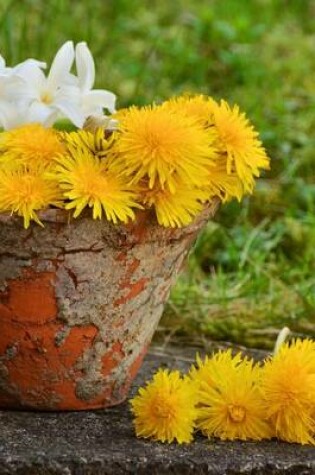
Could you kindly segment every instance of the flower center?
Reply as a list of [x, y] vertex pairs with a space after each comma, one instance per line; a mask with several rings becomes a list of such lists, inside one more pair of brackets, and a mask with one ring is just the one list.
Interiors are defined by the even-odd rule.
[[246, 414], [245, 409], [241, 406], [233, 405], [229, 405], [228, 408], [228, 413], [230, 418], [235, 422], [242, 422], [244, 419]]
[[53, 102], [53, 98], [52, 94], [48, 91], [43, 91], [40, 97], [41, 102], [47, 105], [51, 104]]
[[160, 396], [158, 401], [157, 401], [155, 409], [157, 417], [163, 419], [170, 419], [174, 416], [175, 412], [174, 402], [173, 404], [169, 397], [166, 397]]

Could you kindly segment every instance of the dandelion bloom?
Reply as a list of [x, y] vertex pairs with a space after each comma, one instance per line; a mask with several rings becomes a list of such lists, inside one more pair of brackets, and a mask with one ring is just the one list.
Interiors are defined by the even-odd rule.
[[187, 443], [192, 441], [193, 435], [194, 423], [197, 412], [195, 408], [195, 402], [196, 398], [194, 385], [190, 382], [188, 378], [182, 378], [178, 371], [169, 371], [160, 369], [154, 376], [152, 381], [147, 384], [145, 388], [140, 388], [138, 395], [131, 400], [131, 405], [134, 416], [134, 421], [137, 437], [152, 438], [159, 441], [172, 443], [175, 439], [179, 443]]
[[151, 106], [140, 108], [132, 107], [121, 112], [117, 117], [119, 122], [116, 142], [114, 147], [117, 163], [124, 172], [133, 178], [135, 184], [142, 179], [147, 178], [151, 189], [158, 183], [162, 189], [167, 188], [174, 193], [178, 180], [184, 183], [189, 187], [200, 186], [207, 183], [206, 173], [215, 154], [209, 134], [206, 129], [193, 118], [174, 113], [160, 106]]
[[78, 147], [78, 142], [72, 134], [67, 145], [68, 153], [58, 158], [58, 164], [55, 170], [55, 174], [63, 191], [64, 198], [70, 201], [65, 206], [66, 209], [75, 209], [74, 214], [75, 218], [79, 216], [84, 208], [88, 207], [93, 208], [93, 219], [101, 219], [104, 210], [107, 220], [117, 223], [119, 221], [126, 223], [129, 219], [133, 220], [135, 217], [133, 209], [142, 207], [135, 201], [136, 197], [135, 192], [131, 190], [126, 180], [110, 169], [108, 167], [107, 161], [101, 159], [96, 155], [92, 154], [88, 147], [82, 144]]
[[176, 184], [176, 190], [172, 193], [167, 189], [163, 189], [159, 186], [155, 186], [153, 190], [146, 190], [144, 194], [143, 203], [148, 206], [153, 206], [155, 210], [158, 222], [161, 226], [170, 227], [178, 227], [185, 226], [191, 223], [195, 216], [201, 212], [204, 206], [203, 204], [208, 198], [208, 193], [204, 190], [196, 188], [188, 188], [187, 186]]
[[28, 166], [37, 165], [51, 165], [56, 157], [60, 154], [64, 152], [64, 148], [56, 130], [43, 127], [41, 124], [28, 124], [0, 134], [0, 148], [1, 154], [0, 161], [7, 161], [11, 162], [22, 163]]
[[264, 397], [266, 414], [272, 426], [276, 436], [281, 439], [290, 442], [297, 442], [303, 444], [315, 444], [314, 434], [315, 430], [315, 342], [308, 340], [302, 340], [298, 339], [291, 344], [284, 343], [273, 357], [266, 361], [264, 366], [262, 384], [262, 392]]
[[162, 108], [171, 112], [175, 113], [179, 115], [185, 115], [189, 117], [193, 118], [204, 127], [209, 127], [213, 126], [213, 119], [212, 115], [216, 102], [211, 97], [199, 94], [193, 95], [188, 95], [188, 94], [169, 99], [162, 104]]
[[244, 194], [244, 188], [243, 184], [241, 180], [234, 170], [228, 174], [226, 170], [226, 159], [219, 155], [215, 159], [213, 165], [208, 172], [208, 184], [204, 189], [212, 196], [217, 196], [224, 202], [228, 201], [233, 198], [237, 198], [240, 202]]
[[192, 365], [192, 366], [189, 372], [189, 377], [196, 383], [200, 386], [201, 384], [206, 383], [211, 386], [214, 386], [216, 379], [220, 377], [223, 368], [224, 366], [225, 375], [228, 379], [230, 372], [234, 373], [235, 368], [239, 365], [242, 360], [240, 352], [233, 356], [231, 349], [223, 351], [221, 350], [211, 356], [212, 357], [206, 356], [202, 360], [198, 354], [196, 357], [196, 365]]
[[219, 355], [212, 366], [211, 359], [206, 365], [207, 369], [202, 367], [201, 374], [204, 381], [199, 379], [200, 388], [198, 395], [198, 412], [197, 427], [208, 437], [214, 436], [223, 440], [246, 439], [259, 440], [270, 437], [271, 433], [267, 423], [264, 419], [264, 406], [259, 388], [260, 368], [251, 361], [247, 360], [240, 361], [238, 356], [233, 358], [230, 353]]
[[100, 158], [105, 158], [107, 157], [113, 141], [112, 138], [105, 138], [105, 132], [103, 128], [97, 127], [93, 132], [86, 130], [78, 130], [74, 132], [67, 132], [61, 133], [62, 140], [66, 144], [67, 148], [73, 155], [77, 149], [82, 149], [89, 152], [94, 155]]
[[45, 167], [39, 166], [28, 169], [24, 167], [15, 168], [5, 167], [0, 168], [0, 212], [7, 212], [16, 213], [24, 219], [24, 227], [28, 228], [31, 220], [35, 220], [38, 224], [42, 224], [35, 211], [44, 209], [51, 205], [56, 206], [61, 206], [62, 194], [60, 189], [56, 181], [50, 177]]
[[226, 156], [226, 161], [227, 173], [231, 174], [234, 170], [241, 180], [245, 191], [251, 193], [254, 185], [254, 177], [260, 176], [260, 169], [269, 169], [269, 160], [263, 147], [261, 142], [258, 138], [258, 134], [249, 122], [244, 113], [241, 113], [237, 104], [232, 108], [223, 100], [213, 108], [213, 116], [214, 124], [218, 137], [218, 147]]

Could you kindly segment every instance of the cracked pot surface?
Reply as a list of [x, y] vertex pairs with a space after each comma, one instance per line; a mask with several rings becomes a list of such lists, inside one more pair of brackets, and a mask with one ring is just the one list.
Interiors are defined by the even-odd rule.
[[21, 220], [16, 217], [0, 215], [0, 407], [23, 407], [48, 410], [86, 409], [118, 404], [125, 399], [132, 380], [137, 373], [162, 313], [165, 301], [186, 256], [199, 231], [216, 210], [219, 202], [213, 202], [190, 226], [178, 229], [162, 228], [149, 212], [139, 212], [135, 222], [128, 225], [114, 225], [106, 221], [95, 221], [86, 215], [76, 220], [70, 220], [66, 212], [52, 209], [41, 215], [45, 228], [33, 224], [27, 231], [21, 227]]

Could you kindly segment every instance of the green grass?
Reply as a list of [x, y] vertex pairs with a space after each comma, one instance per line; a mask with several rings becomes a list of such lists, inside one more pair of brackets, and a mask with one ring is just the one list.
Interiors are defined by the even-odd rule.
[[315, 2], [310, 0], [252, 0], [200, 1], [188, 0], [131, 2], [127, 0], [78, 2], [67, 0], [52, 0], [45, 2], [38, 0], [2, 0], [0, 8], [0, 51], [11, 65], [30, 56], [50, 61], [60, 45], [68, 39], [87, 41], [96, 59], [98, 84], [116, 92], [121, 106], [159, 101], [183, 91], [197, 91], [238, 103], [257, 127], [272, 160], [272, 169], [258, 184], [255, 194], [240, 204], [232, 203], [222, 209], [200, 237], [185, 271], [174, 290], [160, 327], [160, 334], [195, 340], [207, 336], [267, 347], [271, 346], [277, 332], [283, 325], [288, 325], [296, 334], [315, 335], [315, 58], [314, 50], [315, 32]]

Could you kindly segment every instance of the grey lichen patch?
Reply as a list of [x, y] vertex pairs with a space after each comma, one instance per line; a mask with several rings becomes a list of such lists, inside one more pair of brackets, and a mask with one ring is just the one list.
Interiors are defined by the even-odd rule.
[[[61, 301], [60, 301], [58, 309], [58, 320], [59, 320], [65, 323], [68, 323], [69, 319], [69, 315], [71, 315], [70, 306], [70, 300], [65, 298]], [[58, 295], [57, 293], [57, 297], [58, 299]]]
[[27, 399], [24, 403], [23, 398], [21, 398], [21, 404], [28, 407], [32, 399], [36, 405], [38, 409], [45, 410], [52, 410], [58, 407], [58, 404], [62, 401], [62, 397], [58, 394], [54, 392], [48, 392], [44, 395], [42, 391], [38, 391], [35, 389], [30, 389], [27, 393]]
[[13, 383], [9, 381], [9, 373], [7, 368], [5, 364], [4, 363], [4, 357], [0, 358], [0, 392], [2, 392], [7, 395], [14, 400], [19, 400], [19, 391], [17, 386]]
[[63, 345], [71, 330], [70, 327], [66, 326], [64, 326], [56, 333], [55, 338], [55, 344], [57, 347], [61, 347]]
[[58, 266], [59, 264], [58, 260], [48, 260], [42, 259], [38, 261], [36, 265], [36, 270], [38, 273], [45, 272], [54, 272]]
[[81, 371], [83, 375], [76, 385], [76, 394], [79, 399], [89, 401], [104, 394], [110, 394], [115, 390], [115, 396], [117, 400], [121, 399], [120, 392], [125, 385], [126, 381], [130, 381], [129, 374], [130, 368], [143, 351], [143, 341], [138, 342], [134, 345], [131, 344], [132, 334], [130, 339], [129, 335], [122, 341], [116, 340], [106, 343], [99, 340], [95, 342], [92, 348], [88, 349], [80, 360], [77, 365], [77, 369]]
[[98, 327], [102, 325], [106, 319], [106, 315], [114, 296], [118, 291], [117, 287], [122, 269], [117, 269], [114, 274], [113, 268], [115, 264], [114, 257], [106, 251], [99, 254], [90, 253], [70, 254], [64, 256], [64, 260], [57, 271], [56, 295], [61, 308], [59, 317], [71, 326], [92, 324]]
[[12, 345], [7, 347], [5, 351], [5, 357], [7, 361], [14, 359], [14, 358], [18, 353], [19, 347], [17, 343], [16, 343]]
[[108, 345], [96, 338], [93, 346], [85, 351], [83, 355], [77, 363], [76, 368], [82, 373], [82, 377], [77, 381], [76, 388], [76, 394], [79, 399], [88, 401], [94, 398], [104, 391], [104, 378], [102, 374], [102, 359], [108, 350]]
[[[8, 256], [4, 254], [6, 253], [1, 253], [1, 241], [0, 243], [0, 291], [3, 291], [7, 288], [7, 281], [19, 278], [21, 274], [23, 269], [28, 268], [31, 264], [31, 259], [21, 259], [16, 255]], [[0, 231], [0, 240], [1, 238], [1, 229]]]
[[89, 379], [85, 378], [78, 381], [76, 387], [75, 392], [76, 396], [79, 400], [86, 401], [90, 401], [94, 399], [103, 394], [104, 390], [104, 379], [101, 375], [97, 378], [93, 378]]

